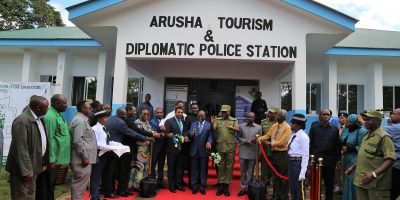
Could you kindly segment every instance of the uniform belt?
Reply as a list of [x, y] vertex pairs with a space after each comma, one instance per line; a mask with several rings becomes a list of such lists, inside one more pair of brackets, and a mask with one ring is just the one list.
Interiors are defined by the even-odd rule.
[[301, 161], [302, 159], [302, 157], [289, 157], [289, 160], [292, 161]]

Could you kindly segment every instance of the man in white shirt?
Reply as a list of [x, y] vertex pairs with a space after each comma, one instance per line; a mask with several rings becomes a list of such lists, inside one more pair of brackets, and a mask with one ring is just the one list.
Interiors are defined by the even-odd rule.
[[304, 132], [306, 121], [304, 114], [294, 114], [291, 121], [292, 125], [291, 126], [292, 134], [288, 144], [289, 166], [288, 170], [289, 182], [289, 187], [291, 194], [293, 200], [305, 199], [305, 189], [304, 185], [305, 175], [307, 168], [309, 156], [309, 139], [308, 135]]

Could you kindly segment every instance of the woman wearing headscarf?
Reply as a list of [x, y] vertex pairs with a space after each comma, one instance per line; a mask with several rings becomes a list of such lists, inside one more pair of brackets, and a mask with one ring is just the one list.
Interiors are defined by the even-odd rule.
[[[365, 134], [366, 130], [355, 114], [352, 114], [347, 117], [347, 121], [345, 127], [342, 132], [341, 138], [342, 142], [343, 162], [343, 169], [347, 169], [353, 165], [357, 160], [357, 156], [360, 145]], [[352, 171], [354, 172], [346, 174], [344, 178], [343, 190], [342, 199], [345, 200], [355, 200], [356, 198], [355, 186], [353, 184], [355, 170]]]

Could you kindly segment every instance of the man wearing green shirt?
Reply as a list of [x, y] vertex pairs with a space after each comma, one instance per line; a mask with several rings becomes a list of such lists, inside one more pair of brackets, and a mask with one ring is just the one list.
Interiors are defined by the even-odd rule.
[[380, 126], [383, 115], [377, 111], [371, 111], [364, 114], [363, 115], [365, 122], [365, 126], [368, 130], [363, 139], [358, 152], [357, 163], [347, 169], [345, 173], [348, 174], [356, 168], [354, 183], [356, 187], [356, 199], [370, 200], [374, 199], [385, 200], [390, 200], [391, 178], [391, 168], [396, 158], [394, 145], [387, 132], [383, 129]]
[[67, 110], [67, 104], [66, 97], [60, 94], [54, 94], [51, 99], [51, 105], [47, 113], [44, 117], [46, 132], [48, 137], [49, 159], [50, 164], [46, 170], [50, 179], [50, 184], [48, 190], [49, 199], [54, 200], [54, 192], [56, 180], [57, 175], [61, 165], [67, 165], [70, 163], [71, 147], [71, 142], [68, 124], [61, 114], [63, 112]]

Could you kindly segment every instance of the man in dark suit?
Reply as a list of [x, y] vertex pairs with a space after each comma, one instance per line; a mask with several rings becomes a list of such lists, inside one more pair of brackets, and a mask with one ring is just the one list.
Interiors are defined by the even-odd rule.
[[[134, 148], [133, 146], [124, 143], [123, 138], [127, 136], [133, 139], [143, 141], [153, 141], [153, 138], [147, 137], [140, 134], [127, 127], [126, 119], [127, 117], [127, 112], [125, 108], [117, 108], [117, 115], [110, 117], [106, 125], [106, 129], [110, 132], [110, 141], [118, 142], [131, 147]], [[117, 195], [121, 196], [126, 197], [132, 194], [128, 190], [128, 186], [130, 166], [130, 162], [132, 157], [130, 153], [125, 153], [118, 159], [111, 160], [107, 163], [105, 171], [109, 174], [113, 173], [111, 169], [116, 165], [119, 169], [118, 178], [118, 184]], [[110, 198], [114, 198], [113, 191], [113, 187], [109, 187], [110, 191], [106, 191], [106, 196], [104, 197]], [[113, 184], [113, 180], [108, 180]], [[134, 149], [130, 149], [132, 153]]]
[[27, 109], [14, 120], [12, 127], [12, 140], [8, 156], [6, 170], [10, 173], [10, 177], [11, 199], [35, 199], [35, 194], [36, 180], [38, 176], [45, 168], [48, 163], [48, 151], [47, 138], [44, 123], [41, 118], [47, 113], [49, 104], [46, 98], [40, 96], [36, 96], [31, 98], [29, 105], [29, 109]]
[[163, 119], [164, 115], [163, 109], [161, 107], [157, 107], [155, 111], [155, 118], [153, 118], [150, 122], [151, 125], [153, 129], [154, 130], [158, 133], [160, 133], [160, 138], [157, 138], [153, 146], [152, 157], [151, 175], [155, 176], [155, 170], [156, 164], [158, 168], [157, 173], [157, 187], [160, 188], [165, 188], [164, 183], [163, 185], [164, 169], [165, 159], [166, 155], [165, 148], [165, 141], [164, 134], [161, 130], [159, 126], [160, 121]]
[[183, 115], [184, 109], [178, 106], [175, 110], [175, 117], [168, 119], [165, 123], [165, 127], [167, 135], [166, 143], [166, 147], [168, 170], [169, 190], [174, 193], [176, 193], [176, 189], [181, 190], [179, 191], [184, 191], [184, 189], [181, 182], [183, 174], [182, 175], [183, 167], [183, 163], [181, 145], [176, 146], [173, 139], [175, 135], [184, 135]]
[[[201, 194], [206, 195], [206, 190], [205, 192], [207, 177], [207, 171], [209, 152], [206, 150], [211, 150], [212, 138], [212, 131], [211, 124], [205, 120], [205, 111], [199, 111], [197, 116], [198, 120], [192, 123], [189, 131], [191, 142], [190, 150], [191, 164], [191, 181], [192, 193], [195, 194], [200, 190]], [[198, 179], [200, 174], [200, 185]]]

